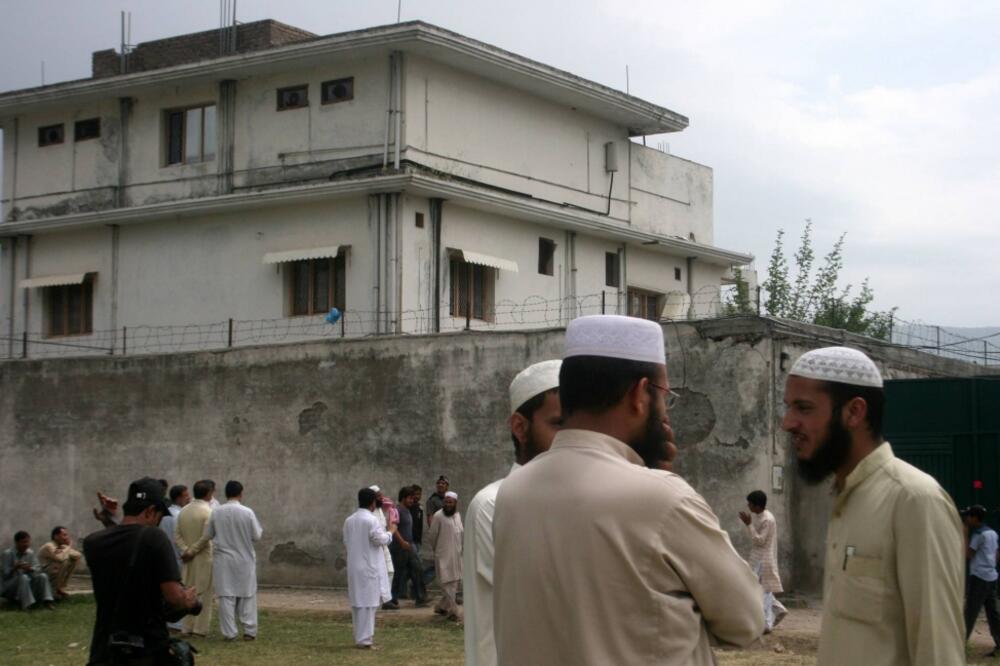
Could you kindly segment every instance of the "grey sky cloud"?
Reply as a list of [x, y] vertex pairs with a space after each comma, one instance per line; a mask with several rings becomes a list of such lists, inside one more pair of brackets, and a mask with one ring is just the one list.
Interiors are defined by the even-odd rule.
[[[762, 279], [777, 228], [785, 228], [787, 245], [794, 246], [807, 217], [813, 219], [818, 256], [822, 256], [841, 233], [847, 232], [844, 282], [857, 285], [869, 275], [880, 309], [899, 305], [901, 318], [967, 326], [1000, 324], [1000, 305], [989, 295], [1000, 283], [1000, 263], [993, 258], [1000, 245], [1000, 124], [995, 121], [1000, 102], [1000, 3], [981, 1], [950, 3], [902, 1], [825, 3], [761, 0], [755, 3], [585, 0], [569, 3], [510, 0], [499, 4], [472, 0], [402, 0], [402, 19], [423, 19], [623, 90], [628, 64], [631, 93], [689, 116], [692, 125], [681, 134], [647, 138], [648, 144], [668, 143], [671, 152], [714, 167], [716, 242], [726, 248], [754, 252]], [[188, 0], [165, 3], [93, 0], [85, 3], [42, 1], [6, 4], [0, 35], [0, 91], [39, 85], [43, 59], [48, 83], [89, 76], [90, 52], [119, 44], [119, 9], [131, 10], [134, 42], [218, 27], [218, 3]], [[366, 3], [238, 0], [239, 20], [274, 18], [322, 34], [395, 22], [398, 0], [372, 0]]]

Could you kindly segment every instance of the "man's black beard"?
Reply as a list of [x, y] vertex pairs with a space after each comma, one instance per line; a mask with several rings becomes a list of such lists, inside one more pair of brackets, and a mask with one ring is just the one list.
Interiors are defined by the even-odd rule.
[[811, 458], [806, 460], [797, 457], [797, 473], [808, 485], [817, 485], [826, 479], [844, 464], [849, 454], [851, 445], [851, 436], [839, 419], [840, 409], [836, 407], [830, 420], [827, 436], [818, 447]]
[[383, 500], [381, 499], [376, 499], [375, 502], [376, 508], [382, 508], [383, 504]]
[[629, 442], [629, 446], [640, 456], [647, 467], [655, 467], [661, 460], [666, 460], [668, 456], [666, 444], [669, 436], [663, 424], [663, 416], [651, 410], [647, 420], [645, 430], [640, 437]]
[[454, 515], [457, 509], [456, 508], [452, 508], [450, 509], [446, 507], [443, 507], [442, 510], [446, 516], [450, 516]]

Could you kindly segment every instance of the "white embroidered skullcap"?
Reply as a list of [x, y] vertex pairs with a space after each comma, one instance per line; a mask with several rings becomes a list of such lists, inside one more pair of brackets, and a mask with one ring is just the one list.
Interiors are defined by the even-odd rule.
[[549, 360], [533, 364], [516, 375], [509, 387], [510, 402], [512, 414], [522, 405], [536, 396], [559, 386], [559, 374], [562, 362], [561, 360]]
[[445, 498], [449, 498], [453, 499], [457, 501], [458, 499], [458, 494], [453, 491], [447, 491], [445, 494]]
[[860, 386], [883, 388], [883, 379], [877, 367], [871, 359], [860, 351], [845, 347], [828, 347], [809, 351], [798, 358], [788, 374], [811, 379]]
[[377, 493], [380, 492], [380, 487], [377, 485], [373, 485], [369, 487], [369, 489]]
[[615, 315], [592, 315], [578, 318], [570, 322], [566, 331], [564, 359], [576, 356], [597, 356], [623, 359], [658, 364], [666, 364], [666, 359], [663, 332], [659, 324], [645, 319]]

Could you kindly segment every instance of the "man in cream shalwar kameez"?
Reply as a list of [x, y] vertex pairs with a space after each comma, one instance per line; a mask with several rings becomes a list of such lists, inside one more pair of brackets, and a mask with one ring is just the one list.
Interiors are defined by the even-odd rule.
[[784, 591], [778, 570], [777, 551], [777, 526], [773, 514], [766, 509], [767, 497], [763, 491], [755, 490], [747, 498], [749, 513], [740, 511], [740, 517], [746, 526], [750, 537], [752, 546], [749, 561], [750, 568], [757, 576], [763, 591], [763, 608], [765, 620], [765, 633], [769, 633], [787, 614], [787, 609], [773, 595]]
[[210, 503], [213, 491], [211, 484], [201, 480], [193, 485], [195, 499], [188, 503], [180, 512], [177, 518], [174, 536], [175, 545], [181, 550], [182, 568], [182, 582], [185, 586], [197, 588], [198, 597], [204, 606], [202, 612], [196, 616], [187, 615], [182, 621], [183, 633], [201, 636], [207, 636], [211, 624], [213, 592], [212, 572], [213, 568], [212, 544], [205, 531], [212, 511]]
[[243, 627], [244, 640], [254, 640], [257, 636], [257, 601], [256, 556], [253, 543], [261, 538], [263, 530], [253, 511], [241, 503], [243, 485], [236, 481], [229, 481], [224, 488], [228, 501], [212, 511], [206, 530], [207, 537], [213, 540], [213, 576], [215, 593], [219, 598], [219, 618], [220, 630], [226, 640], [233, 640], [238, 636], [237, 615]]
[[662, 329], [656, 323], [636, 318], [600, 315], [577, 318], [567, 326], [564, 358], [560, 373], [560, 397], [564, 428], [556, 435], [551, 448], [501, 483], [495, 515], [494, 623], [500, 665], [545, 664], [604, 665], [611, 664], [715, 664], [709, 638], [744, 646], [757, 639], [764, 629], [758, 582], [745, 562], [738, 556], [707, 503], [677, 474], [646, 467], [668, 459], [667, 446], [673, 437], [667, 416], [668, 386]]
[[806, 351], [792, 366], [785, 387], [783, 428], [792, 436], [799, 474], [811, 484], [835, 476], [832, 514], [828, 523], [824, 578], [824, 597], [818, 661], [823, 666], [940, 666], [966, 663], [963, 609], [964, 541], [959, 515], [953, 501], [934, 478], [894, 456], [891, 446], [881, 437], [884, 398], [882, 374], [871, 360], [858, 350], [841, 346]]
[[435, 612], [457, 621], [459, 617], [457, 598], [458, 585], [462, 577], [462, 556], [463, 526], [460, 514], [457, 509], [457, 494], [449, 490], [445, 495], [444, 507], [434, 514], [426, 539], [434, 556], [437, 578], [444, 594], [435, 608]]
[[[495, 666], [497, 659], [493, 628], [493, 583], [494, 549], [493, 522], [496, 497], [503, 478], [489, 484], [480, 490], [469, 504], [464, 515], [465, 534], [463, 544], [463, 582], [465, 638], [465, 666]], [[536, 363], [518, 373], [509, 386], [510, 408], [510, 429], [515, 448], [515, 462], [511, 469], [511, 474], [540, 453], [548, 450], [561, 422], [558, 387], [560, 359]]]
[[368, 488], [360, 490], [358, 497], [359, 509], [345, 520], [343, 531], [343, 539], [347, 555], [348, 591], [351, 605], [353, 630], [355, 645], [360, 648], [372, 648], [376, 611], [380, 605], [391, 598], [382, 549], [392, 541], [392, 534], [384, 529], [375, 514], [375, 492]]

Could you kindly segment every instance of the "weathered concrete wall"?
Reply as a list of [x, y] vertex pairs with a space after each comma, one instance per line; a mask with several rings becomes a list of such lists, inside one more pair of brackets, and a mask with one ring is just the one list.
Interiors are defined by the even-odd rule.
[[[446, 473], [465, 504], [479, 487], [505, 473], [513, 457], [508, 435], [506, 386], [515, 373], [529, 363], [560, 356], [562, 330], [530, 332], [481, 333], [346, 340], [166, 356], [11, 362], [0, 364], [0, 496], [7, 510], [0, 513], [0, 539], [26, 528], [40, 540], [54, 524], [67, 524], [75, 535], [94, 530], [90, 509], [97, 489], [123, 496], [129, 480], [147, 474], [189, 484], [200, 478], [239, 479], [246, 485], [245, 502], [256, 510], [266, 531], [258, 550], [260, 581], [266, 583], [326, 585], [344, 583], [341, 523], [352, 510], [358, 488], [375, 482], [392, 491], [415, 481], [429, 489], [439, 473]], [[823, 490], [798, 488], [789, 472], [782, 492], [771, 491], [772, 465], [791, 466], [789, 445], [778, 429], [784, 372], [801, 350], [826, 343], [823, 329], [787, 328], [758, 318], [665, 326], [671, 385], [683, 396], [671, 415], [679, 441], [678, 469], [712, 504], [740, 552], [749, 551], [749, 541], [737, 515], [749, 490], [762, 487], [770, 496], [781, 534], [781, 561], [789, 587], [816, 588], [827, 508]], [[890, 377], [968, 373], [968, 366], [918, 354], [874, 349]]]

